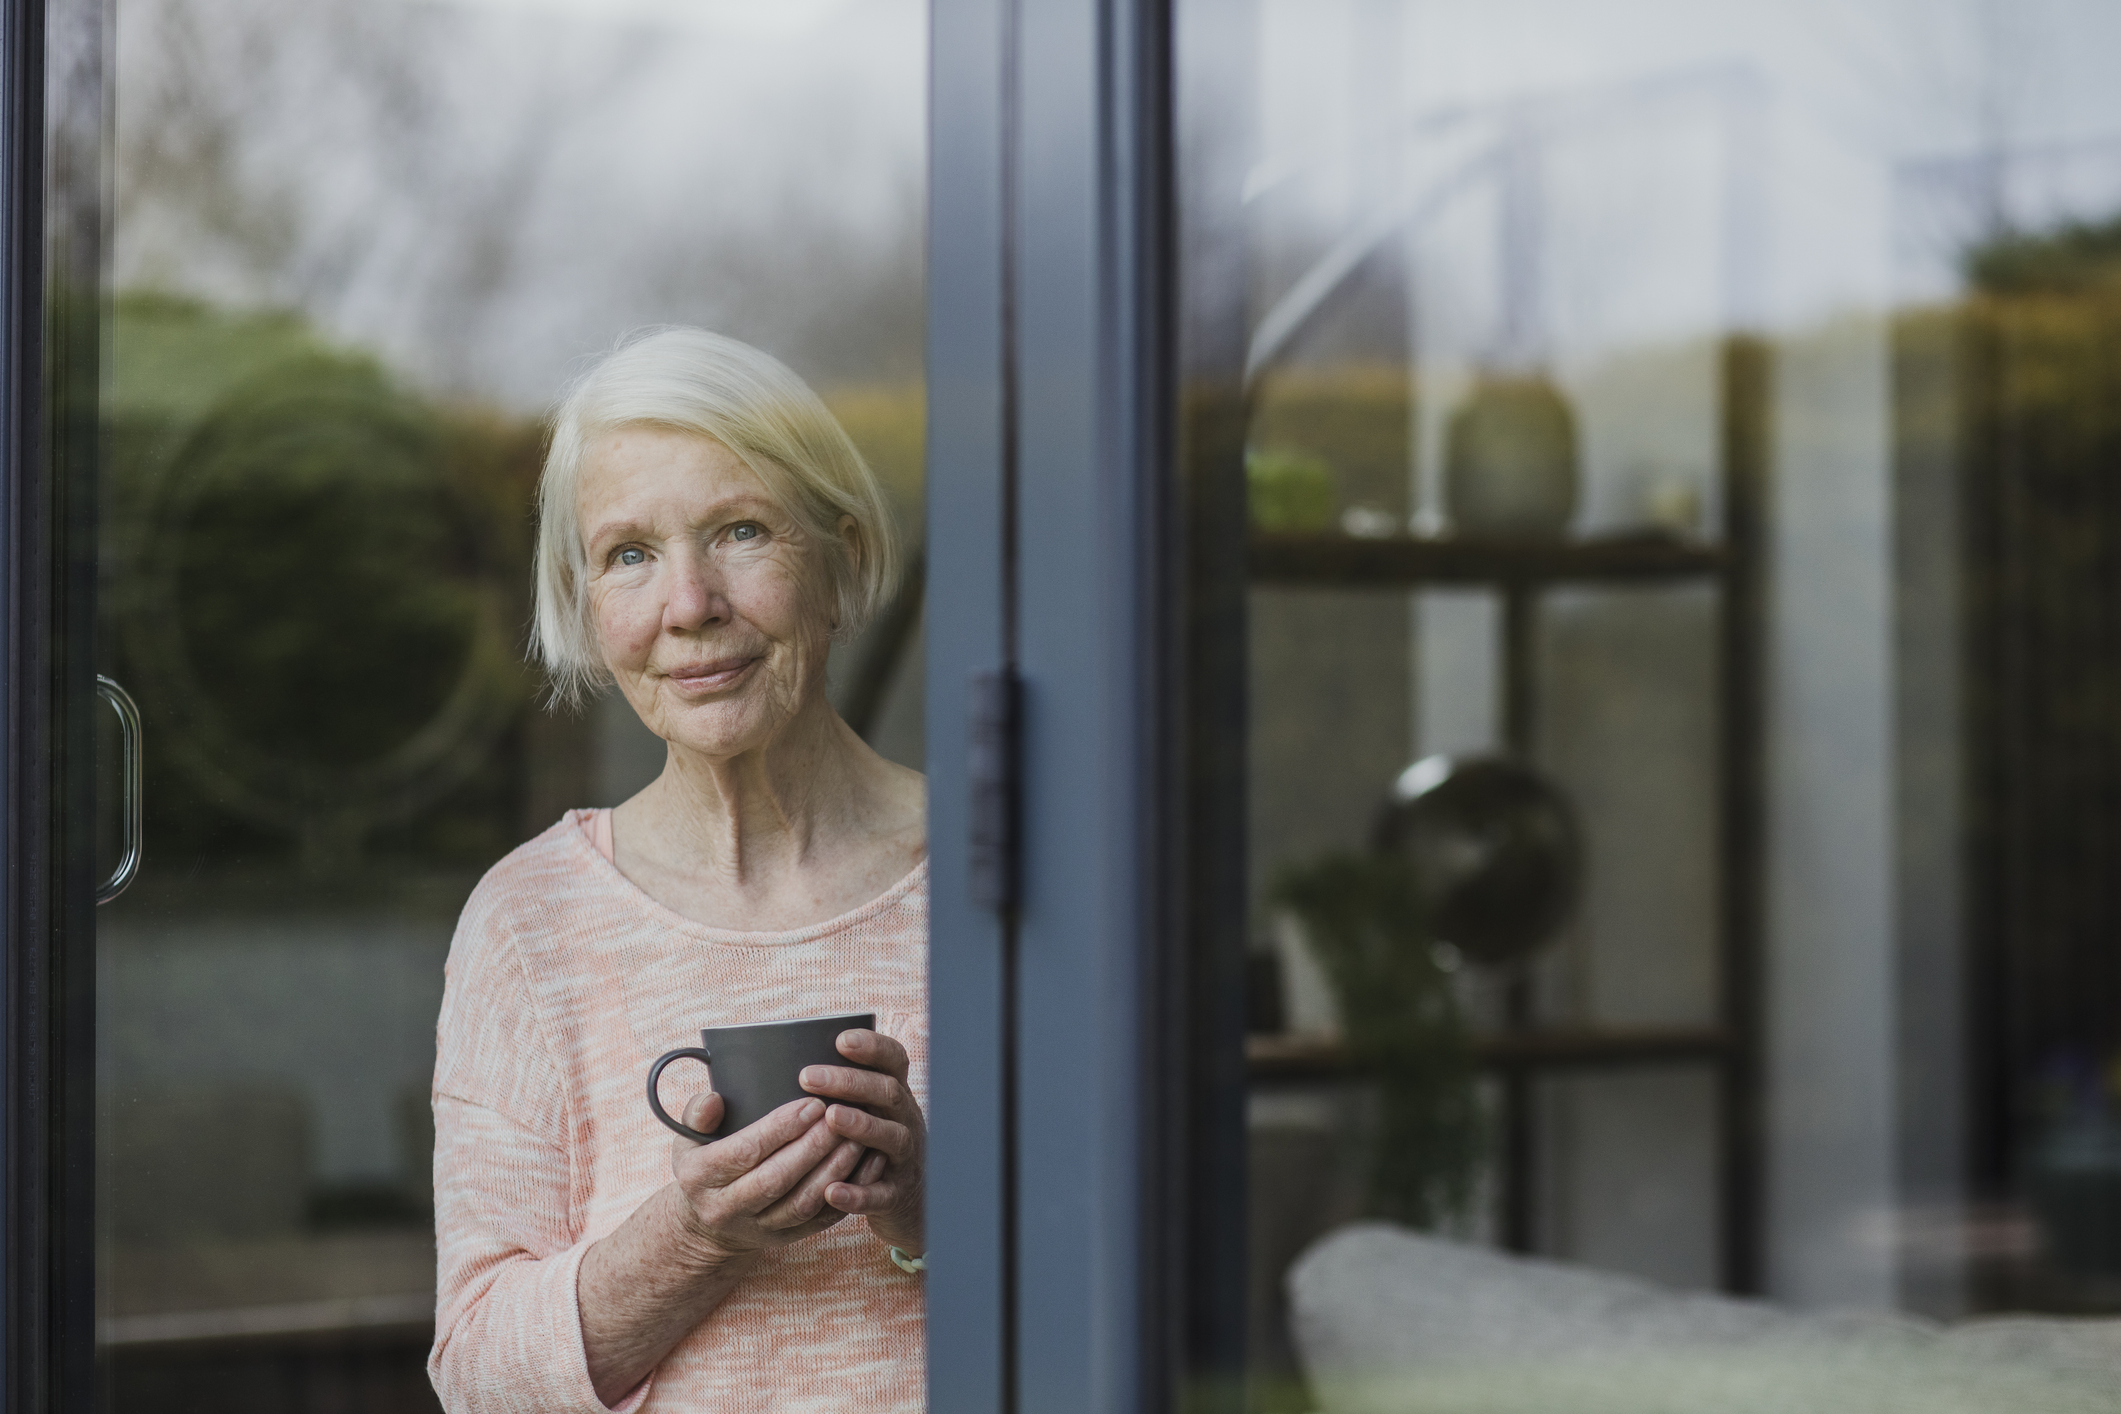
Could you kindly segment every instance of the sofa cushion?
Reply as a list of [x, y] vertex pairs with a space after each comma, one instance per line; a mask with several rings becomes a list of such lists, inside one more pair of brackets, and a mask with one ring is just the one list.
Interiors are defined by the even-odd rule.
[[1360, 1223], [1338, 1230], [1312, 1245], [1287, 1276], [1295, 1341], [1321, 1414], [2117, 1414], [2121, 1402], [2121, 1323], [2014, 1318], [1946, 1328], [1886, 1312], [1797, 1313], [1764, 1302], [1671, 1291], [1635, 1279], [1448, 1242], [1382, 1223]]

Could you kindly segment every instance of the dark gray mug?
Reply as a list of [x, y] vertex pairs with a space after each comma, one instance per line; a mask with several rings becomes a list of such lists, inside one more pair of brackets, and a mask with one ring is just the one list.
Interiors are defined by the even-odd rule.
[[[700, 1047], [675, 1049], [660, 1057], [649, 1071], [646, 1087], [648, 1102], [655, 1116], [674, 1132], [699, 1142], [709, 1142], [718, 1134], [733, 1133], [787, 1103], [810, 1095], [799, 1084], [800, 1071], [810, 1065], [834, 1065], [873, 1070], [844, 1058], [836, 1049], [837, 1036], [850, 1029], [875, 1029], [873, 1012], [704, 1029]], [[708, 1064], [713, 1092], [723, 1097], [725, 1111], [716, 1132], [698, 1132], [666, 1113], [660, 1101], [656, 1085], [666, 1065], [685, 1057]]]

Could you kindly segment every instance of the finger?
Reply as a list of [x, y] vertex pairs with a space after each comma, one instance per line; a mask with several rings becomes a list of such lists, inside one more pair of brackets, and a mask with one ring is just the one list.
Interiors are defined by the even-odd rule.
[[889, 1211], [898, 1203], [901, 1191], [900, 1185], [893, 1180], [863, 1185], [846, 1182], [834, 1182], [824, 1192], [824, 1201], [835, 1209], [848, 1214], [863, 1214]]
[[883, 1153], [872, 1150], [864, 1160], [855, 1174], [850, 1177], [852, 1182], [863, 1185], [874, 1184], [882, 1177], [888, 1165], [888, 1159]]
[[721, 1187], [734, 1182], [822, 1122], [822, 1111], [812, 1109], [806, 1101], [795, 1101], [778, 1108], [755, 1122], [691, 1152], [693, 1171], [714, 1186]]
[[861, 1159], [862, 1147], [849, 1141], [840, 1141], [827, 1157], [801, 1178], [788, 1193], [758, 1213], [757, 1220], [761, 1226], [772, 1231], [800, 1226], [826, 1209], [825, 1192], [848, 1177]]
[[[687, 1126], [703, 1134], [711, 1134], [721, 1121], [724, 1105], [721, 1096], [710, 1090], [696, 1093], [683, 1109], [681, 1120]], [[702, 1146], [702, 1142], [682, 1135], [673, 1135], [674, 1163], [676, 1157]]]
[[688, 1146], [680, 1157], [693, 1176], [715, 1188], [729, 1187], [821, 1123], [826, 1106], [818, 1100], [792, 1101], [738, 1131], [704, 1146]]
[[859, 1064], [876, 1068], [903, 1082], [909, 1080], [910, 1058], [904, 1047], [896, 1040], [870, 1029], [852, 1029], [841, 1033], [836, 1040], [836, 1048], [841, 1055]]
[[904, 1161], [912, 1150], [912, 1133], [907, 1126], [865, 1112], [848, 1105], [833, 1105], [827, 1109], [826, 1123], [836, 1133], [858, 1141], [867, 1147], [882, 1151], [895, 1161]]
[[825, 1097], [868, 1106], [900, 1119], [909, 1119], [917, 1111], [908, 1088], [897, 1078], [871, 1071], [831, 1066], [808, 1066], [800, 1073], [799, 1080], [805, 1090]]
[[822, 1204], [815, 1216], [795, 1227], [776, 1229], [773, 1236], [781, 1243], [791, 1243], [827, 1230], [837, 1224], [846, 1220], [849, 1215], [826, 1204]]
[[839, 1146], [848, 1142], [820, 1122], [724, 1189], [723, 1197], [736, 1211], [755, 1216], [764, 1211], [793, 1191]]

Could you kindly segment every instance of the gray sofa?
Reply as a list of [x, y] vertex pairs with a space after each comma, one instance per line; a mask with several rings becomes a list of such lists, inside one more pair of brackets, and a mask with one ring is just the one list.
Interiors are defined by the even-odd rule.
[[1295, 1343], [1320, 1414], [2121, 1414], [2121, 1321], [2020, 1317], [1980, 1319], [1949, 1327], [1883, 1312], [1797, 1313], [1764, 1302], [1673, 1292], [1630, 1278], [1440, 1240], [1382, 1223], [1357, 1223], [1324, 1236], [1290, 1269], [1287, 1282]]

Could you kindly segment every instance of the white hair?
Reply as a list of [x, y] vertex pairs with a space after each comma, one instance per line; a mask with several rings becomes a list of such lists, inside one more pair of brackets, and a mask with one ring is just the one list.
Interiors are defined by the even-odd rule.
[[[881, 484], [815, 391], [780, 361], [746, 344], [696, 328], [666, 327], [630, 337], [576, 382], [560, 404], [540, 482], [532, 649], [551, 675], [554, 701], [574, 705], [611, 680], [590, 617], [586, 591], [587, 563], [578, 505], [579, 480], [589, 447], [599, 435], [625, 427], [655, 427], [711, 439], [739, 457], [811, 540], [821, 556], [838, 637], [859, 633], [895, 587], [900, 556], [896, 527]], [[856, 544], [851, 548], [838, 529], [844, 516], [853, 520]]]

